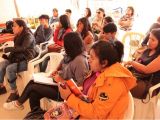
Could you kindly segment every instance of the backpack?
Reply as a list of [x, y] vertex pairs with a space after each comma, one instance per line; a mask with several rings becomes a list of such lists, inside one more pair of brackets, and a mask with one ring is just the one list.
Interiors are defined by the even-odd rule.
[[2, 33], [9, 33], [13, 34], [13, 28], [12, 30], [13, 25], [13, 21], [7, 21], [6, 24], [6, 28], [2, 30]]

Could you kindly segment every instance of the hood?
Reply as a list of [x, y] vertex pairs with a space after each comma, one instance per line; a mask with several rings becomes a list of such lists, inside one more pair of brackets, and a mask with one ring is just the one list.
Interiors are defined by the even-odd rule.
[[112, 65], [104, 70], [105, 71], [101, 73], [98, 77], [96, 81], [96, 86], [102, 86], [107, 79], [100, 79], [103, 78], [121, 78], [119, 79], [123, 81], [125, 85], [127, 90], [129, 90], [133, 88], [136, 84], [136, 79], [128, 69], [124, 67], [119, 63], [116, 63]]

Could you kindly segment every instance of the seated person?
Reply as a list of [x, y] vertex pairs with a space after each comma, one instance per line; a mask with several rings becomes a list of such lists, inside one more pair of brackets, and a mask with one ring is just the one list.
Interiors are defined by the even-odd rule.
[[[148, 44], [148, 49], [145, 50], [141, 56], [137, 61], [129, 61], [125, 64], [127, 65], [131, 65], [136, 71], [136, 72], [146, 74], [153, 74], [152, 82], [151, 80], [152, 85], [156, 85], [156, 84], [160, 83], [160, 69], [159, 65], [160, 59], [160, 28], [156, 29], [154, 29], [150, 32]], [[158, 94], [158, 89], [157, 92]], [[145, 78], [144, 80], [146, 80]]]
[[104, 18], [103, 27], [107, 24], [111, 22], [115, 23], [114, 22], [114, 21], [112, 17], [108, 16]]
[[[84, 46], [81, 38], [79, 34], [75, 32], [71, 32], [71, 33], [66, 34], [64, 38], [64, 47], [66, 55], [64, 57], [57, 69], [58, 70], [53, 71], [52, 75], [50, 76], [52, 77], [57, 81], [62, 80], [60, 79], [67, 80], [73, 78], [73, 79], [77, 84], [78, 86], [82, 86], [82, 84], [89, 71], [89, 67], [87, 58], [86, 53], [84, 50]], [[40, 107], [40, 99], [44, 97], [51, 98], [49, 99], [56, 100], [62, 100], [60, 97], [58, 89], [58, 86], [48, 85], [46, 85], [35, 83], [32, 79], [27, 85], [22, 93], [22, 94], [18, 100], [16, 101], [11, 102], [7, 103], [4, 103], [4, 108], [7, 109], [23, 109], [23, 104], [28, 98], [30, 101], [30, 107], [32, 111], [35, 107]]]
[[104, 18], [105, 16], [105, 12], [103, 8], [99, 8], [96, 12], [96, 17], [93, 19], [92, 24], [92, 28], [94, 33], [99, 34], [101, 31], [103, 27]]
[[39, 45], [39, 44], [47, 41], [51, 39], [52, 35], [53, 35], [52, 30], [49, 25], [49, 16], [47, 15], [42, 15], [39, 17], [40, 25], [37, 29], [34, 34], [36, 40], [36, 44]]
[[67, 9], [66, 8], [65, 13], [68, 17], [70, 21], [70, 24], [73, 31], [75, 29], [75, 25], [74, 22], [71, 17], [72, 13], [71, 9]]
[[[49, 45], [48, 47], [48, 51], [46, 51], [42, 54], [44, 54], [48, 52], [60, 52], [64, 45], [63, 40], [64, 36], [68, 33], [72, 31], [69, 19], [67, 15], [61, 15], [59, 18], [58, 26], [56, 26], [56, 30], [55, 28], [53, 39], [54, 37], [53, 41], [54, 39], [54, 44]], [[49, 58], [46, 58], [40, 65], [40, 70], [41, 72], [45, 72], [45, 70], [46, 70]]]
[[133, 19], [134, 15], [134, 8], [131, 6], [127, 7], [127, 9], [125, 15], [121, 17], [118, 23], [120, 25], [120, 29], [124, 30], [125, 31], [131, 30], [131, 28], [133, 24], [133, 21], [134, 17]]
[[[89, 63], [92, 71], [97, 72], [99, 72], [99, 74], [95, 80], [94, 78], [94, 82], [91, 82], [89, 89], [87, 92], [87, 96], [90, 102], [87, 102], [76, 96], [72, 93], [71, 93], [70, 89], [66, 86], [66, 89], [64, 89], [60, 86], [58, 86], [62, 98], [66, 100], [67, 105], [74, 111], [77, 111], [74, 113], [73, 111], [73, 114], [77, 114], [79, 115], [79, 119], [123, 119], [125, 111], [126, 111], [128, 106], [129, 100], [129, 93], [128, 95], [129, 90], [133, 88], [135, 85], [136, 81], [129, 70], [128, 70], [120, 64], [123, 54], [123, 44], [119, 41], [115, 41], [114, 44], [109, 42], [103, 41], [98, 41], [91, 47], [90, 54]], [[84, 83], [86, 83], [83, 88], [85, 89], [89, 82], [90, 81]]]
[[14, 47], [8, 47], [4, 49], [5, 54], [6, 53], [10, 52], [9, 56], [1, 56], [5, 58], [4, 60], [0, 62], [0, 95], [4, 94], [7, 92], [5, 86], [3, 85], [5, 73], [11, 88], [11, 93], [6, 102], [10, 102], [19, 98], [18, 90], [17, 89], [16, 82], [17, 76], [15, 75], [19, 72], [26, 71], [27, 69], [28, 61], [34, 58], [37, 54], [35, 48], [35, 40], [34, 36], [23, 20], [19, 19], [18, 19], [14, 21], [13, 26], [13, 31], [15, 36], [14, 41]]
[[91, 18], [91, 14], [92, 16], [91, 9], [89, 8], [85, 8], [84, 18], [85, 16], [87, 18], [90, 23], [91, 19], [90, 21]]
[[54, 32], [54, 44], [49, 46], [48, 49], [49, 52], [60, 52], [60, 51], [63, 47], [63, 39], [65, 35], [66, 34], [72, 31], [71, 24], [70, 26], [70, 21], [67, 15], [61, 15], [59, 18], [59, 23]]
[[94, 40], [92, 39], [94, 39], [91, 28], [90, 24], [87, 18], [83, 17], [84, 18], [80, 18], [77, 23], [77, 28], [76, 32], [80, 33], [82, 38], [83, 39], [86, 50], [87, 51], [89, 51], [90, 48], [93, 43]]
[[113, 23], [112, 22], [107, 24], [103, 27], [103, 32], [100, 33], [99, 38], [100, 40], [109, 41], [113, 41], [117, 40], [116, 36], [117, 30], [117, 26]]
[[159, 28], [160, 28], [160, 17], [158, 17], [157, 20], [157, 22], [152, 24], [148, 32], [147, 32], [145, 37], [142, 43], [141, 44], [142, 46], [146, 46], [148, 42], [150, 33], [152, 29]]

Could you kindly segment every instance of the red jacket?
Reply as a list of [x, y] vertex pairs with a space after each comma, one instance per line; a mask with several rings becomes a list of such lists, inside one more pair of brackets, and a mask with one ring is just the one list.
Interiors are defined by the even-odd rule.
[[54, 40], [55, 44], [57, 44], [61, 46], [63, 46], [63, 39], [66, 34], [73, 31], [72, 30], [71, 28], [68, 28], [63, 35], [61, 40], [59, 39], [58, 38], [59, 30], [61, 29], [56, 29], [54, 33]]

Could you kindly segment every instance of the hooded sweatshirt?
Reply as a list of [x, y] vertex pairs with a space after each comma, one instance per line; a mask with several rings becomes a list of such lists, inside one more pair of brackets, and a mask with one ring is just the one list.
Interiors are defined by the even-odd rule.
[[96, 79], [94, 83], [91, 86], [88, 91], [88, 97], [93, 101], [90, 103], [88, 103], [84, 101], [77, 97], [73, 94], [70, 95], [67, 100], [67, 105], [77, 112], [75, 112], [75, 113], [80, 115], [80, 119], [123, 119], [124, 114], [127, 109], [129, 101], [129, 93], [128, 95], [129, 90], [133, 88], [136, 84], [136, 78], [131, 75], [133, 74], [119, 63], [116, 63], [108, 67], [102, 72], [100, 74]]

